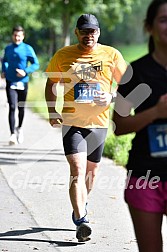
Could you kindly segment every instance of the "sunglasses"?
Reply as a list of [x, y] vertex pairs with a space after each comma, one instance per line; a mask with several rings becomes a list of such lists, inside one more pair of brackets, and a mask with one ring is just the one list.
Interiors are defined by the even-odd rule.
[[89, 34], [93, 35], [97, 35], [98, 34], [98, 30], [94, 29], [82, 29], [84, 30], [79, 30], [80, 35], [89, 35]]

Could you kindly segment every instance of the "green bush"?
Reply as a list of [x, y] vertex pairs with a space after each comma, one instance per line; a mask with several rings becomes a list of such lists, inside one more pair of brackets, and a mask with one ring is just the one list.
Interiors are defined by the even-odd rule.
[[131, 142], [134, 136], [134, 133], [120, 136], [115, 136], [114, 133], [110, 133], [107, 137], [105, 143], [103, 154], [103, 156], [107, 157], [114, 160], [116, 164], [124, 166], [127, 164], [128, 157], [128, 153], [131, 148]]

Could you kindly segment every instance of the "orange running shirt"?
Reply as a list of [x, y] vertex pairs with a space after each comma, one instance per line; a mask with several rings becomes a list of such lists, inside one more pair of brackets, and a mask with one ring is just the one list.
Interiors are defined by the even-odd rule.
[[64, 83], [64, 101], [62, 113], [63, 121], [63, 125], [75, 126], [85, 128], [108, 128], [109, 120], [109, 106], [99, 106], [92, 102], [92, 96], [96, 94], [95, 90], [100, 90], [106, 92], [110, 92], [114, 91], [112, 85], [114, 80], [118, 83], [126, 69], [127, 66], [120, 52], [116, 49], [109, 46], [98, 44], [97, 48], [90, 53], [85, 53], [78, 48], [78, 45], [67, 46], [57, 51], [51, 60], [46, 70], [48, 77], [55, 83]]

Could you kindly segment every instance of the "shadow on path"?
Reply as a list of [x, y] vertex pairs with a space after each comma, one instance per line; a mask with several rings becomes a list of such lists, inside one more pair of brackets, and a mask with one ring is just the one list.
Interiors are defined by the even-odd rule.
[[0, 241], [14, 241], [25, 242], [23, 241], [30, 242], [41, 242], [46, 243], [55, 244], [60, 247], [72, 246], [76, 246], [84, 244], [84, 242], [79, 242], [81, 243], [76, 242], [66, 241], [54, 241], [45, 239], [41, 239], [23, 238], [17, 238], [19, 237], [12, 238], [15, 236], [20, 236], [22, 235], [36, 233], [46, 231], [52, 231], [50, 232], [57, 231], [66, 231], [64, 232], [70, 231], [74, 232], [76, 230], [71, 229], [67, 229], [53, 228], [48, 228], [32, 227], [31, 229], [21, 230], [15, 230], [4, 232], [5, 233], [0, 233]]
[[[16, 164], [27, 162], [63, 162], [63, 160], [61, 160], [60, 156], [64, 156], [64, 155], [61, 150], [62, 149], [52, 149], [54, 150], [46, 149], [37, 149], [23, 148], [11, 147], [9, 146], [5, 148], [0, 147], [0, 163], [1, 165]], [[60, 158], [59, 159], [57, 158], [56, 157], [56, 156]]]

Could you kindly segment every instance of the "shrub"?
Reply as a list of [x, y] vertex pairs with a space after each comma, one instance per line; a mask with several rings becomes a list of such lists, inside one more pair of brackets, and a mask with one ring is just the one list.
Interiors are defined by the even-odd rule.
[[120, 136], [115, 136], [114, 133], [110, 133], [107, 137], [105, 143], [103, 154], [103, 156], [107, 157], [114, 160], [116, 164], [124, 166], [127, 164], [129, 150], [131, 149], [131, 142], [134, 136], [134, 133]]

